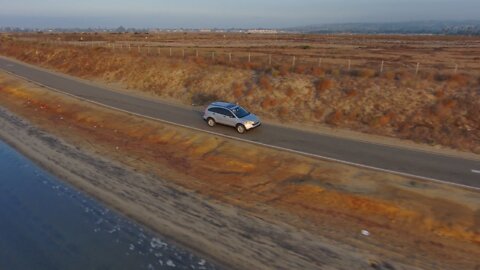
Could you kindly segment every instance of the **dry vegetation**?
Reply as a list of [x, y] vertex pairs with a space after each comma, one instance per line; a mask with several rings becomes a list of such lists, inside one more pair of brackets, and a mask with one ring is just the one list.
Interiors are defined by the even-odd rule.
[[[241, 143], [166, 125], [107, 110], [41, 89], [14, 82], [3, 74], [0, 78], [0, 104], [32, 121], [44, 129], [80, 146], [113, 158], [148, 174], [154, 174], [210, 198], [244, 209], [265, 220], [279, 221], [292, 225], [298, 230], [303, 230], [352, 247], [359, 252], [371, 254], [370, 258], [361, 258], [373, 269], [396, 269], [411, 268], [436, 269], [477, 269], [479, 265], [476, 259], [480, 256], [479, 197], [477, 192], [375, 172], [258, 147], [245, 148]], [[310, 260], [322, 266], [322, 258], [316, 255], [319, 250], [302, 250], [302, 239], [289, 243], [288, 248], [300, 253]], [[350, 115], [336, 111], [329, 114], [328, 119], [333, 123], [340, 123]], [[453, 103], [447, 101], [440, 103], [441, 108], [451, 109]], [[363, 236], [359, 233], [366, 228], [371, 236]], [[110, 195], [123, 197], [110, 189]], [[378, 125], [388, 121], [380, 117]], [[146, 189], [155, 190], [154, 182]], [[386, 113], [385, 118], [393, 117]]]
[[[480, 66], [474, 56], [480, 53], [479, 38], [461, 37], [332, 36], [317, 36], [285, 35], [273, 36], [227, 35], [225, 39], [215, 34], [207, 35], [198, 34], [116, 35], [39, 35], [31, 34], [18, 37], [5, 37], [1, 44], [1, 54], [80, 77], [120, 84], [124, 87], [151, 93], [161, 98], [171, 99], [187, 104], [202, 105], [212, 100], [219, 99], [240, 103], [265, 118], [311, 125], [325, 124], [336, 127], [401, 138], [434, 145], [441, 145], [480, 154]], [[348, 59], [364, 59], [366, 64], [354, 65], [348, 71], [344, 65], [331, 65], [325, 64], [320, 67], [297, 60], [294, 67], [290, 61], [275, 62], [271, 65], [257, 61], [247, 62], [246, 58], [229, 61], [226, 54], [217, 53], [214, 59], [210, 58], [210, 50], [222, 52], [240, 50], [275, 54], [280, 56], [291, 55], [315, 57], [326, 54], [343, 63]], [[73, 42], [92, 39], [117, 43], [117, 50], [110, 48], [31, 42], [51, 39]], [[399, 66], [385, 69], [382, 73], [367, 63], [378, 65], [382, 58]], [[196, 57], [191, 50], [184, 57], [178, 53], [182, 46], [200, 49], [200, 56]], [[126, 42], [141, 45], [140, 52], [136, 49], [118, 49], [118, 45]], [[422, 67], [427, 65], [432, 68], [421, 70], [417, 76], [411, 62], [422, 61]], [[169, 57], [165, 46], [173, 46], [175, 56]], [[461, 68], [456, 74], [450, 63], [459, 63]], [[164, 49], [159, 54], [155, 49]]]

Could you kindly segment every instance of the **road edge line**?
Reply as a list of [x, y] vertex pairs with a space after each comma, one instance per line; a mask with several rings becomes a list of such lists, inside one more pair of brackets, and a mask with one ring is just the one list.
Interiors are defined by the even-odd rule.
[[304, 156], [335, 162], [342, 164], [381, 172], [390, 173], [396, 175], [415, 178], [421, 180], [428, 181], [440, 184], [445, 184], [451, 186], [480, 191], [480, 187], [475, 187], [457, 183], [450, 182], [433, 178], [427, 177], [380, 168], [362, 164], [342, 160], [295, 150], [254, 141], [231, 136], [185, 125], [166, 120], [128, 111], [91, 100], [54, 88], [32, 80], [4, 69], [2, 70], [11, 75], [22, 79], [26, 81], [62, 94], [87, 102], [110, 109], [117, 111], [151, 120], [160, 122], [184, 128], [206, 133], [230, 139], [252, 144], [258, 145], [269, 148], [297, 154]]

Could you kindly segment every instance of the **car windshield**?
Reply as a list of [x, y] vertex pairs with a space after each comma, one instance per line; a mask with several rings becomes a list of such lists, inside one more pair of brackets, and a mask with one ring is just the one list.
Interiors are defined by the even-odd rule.
[[250, 114], [250, 112], [249, 112], [243, 108], [239, 106], [238, 106], [234, 108], [233, 107], [232, 111], [238, 118], [242, 118]]

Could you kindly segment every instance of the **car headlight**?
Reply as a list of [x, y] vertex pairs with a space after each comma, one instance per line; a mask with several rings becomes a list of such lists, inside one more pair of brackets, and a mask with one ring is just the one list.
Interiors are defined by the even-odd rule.
[[245, 125], [254, 125], [254, 122], [252, 121], [247, 121], [246, 120]]

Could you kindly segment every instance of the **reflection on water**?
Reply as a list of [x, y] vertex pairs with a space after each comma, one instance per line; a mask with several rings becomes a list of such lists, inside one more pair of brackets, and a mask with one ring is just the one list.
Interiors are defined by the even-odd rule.
[[17, 269], [145, 269], [216, 269], [213, 265], [187, 252], [169, 244], [162, 239], [153, 235], [140, 226], [120, 216], [101, 205], [99, 203], [60, 181], [34, 164], [7, 145], [0, 141], [0, 270]]

